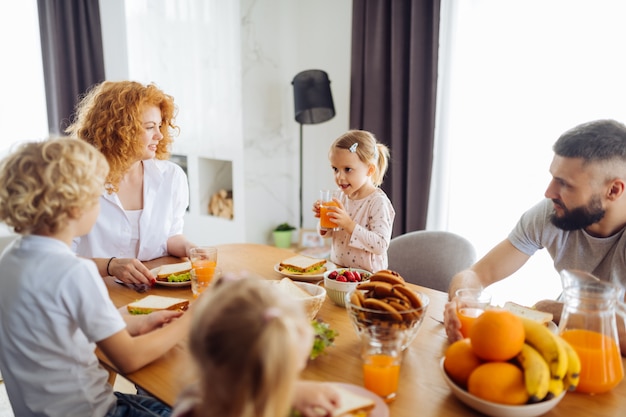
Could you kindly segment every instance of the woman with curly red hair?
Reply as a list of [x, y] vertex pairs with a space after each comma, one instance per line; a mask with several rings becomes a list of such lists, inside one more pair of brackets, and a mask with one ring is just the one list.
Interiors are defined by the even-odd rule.
[[67, 133], [86, 141], [96, 147], [106, 158], [110, 167], [101, 201], [101, 211], [96, 224], [88, 235], [75, 239], [74, 247], [78, 255], [94, 259], [102, 276], [112, 275], [127, 283], [139, 285], [153, 284], [155, 280], [150, 271], [142, 262], [165, 256], [185, 257], [194, 245], [183, 236], [183, 218], [189, 203], [189, 189], [186, 175], [178, 165], [168, 160], [173, 135], [180, 131], [175, 121], [177, 109], [172, 96], [166, 94], [154, 84], [145, 85], [131, 81], [105, 82], [93, 87], [78, 103], [72, 124], [66, 129]]

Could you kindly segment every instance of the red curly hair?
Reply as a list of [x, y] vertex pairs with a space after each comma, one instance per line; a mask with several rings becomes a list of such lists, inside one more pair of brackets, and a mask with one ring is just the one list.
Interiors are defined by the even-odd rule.
[[66, 133], [84, 140], [96, 147], [106, 158], [111, 168], [106, 180], [109, 193], [117, 192], [121, 180], [131, 165], [143, 152], [143, 147], [137, 139], [143, 133], [142, 112], [149, 106], [156, 106], [161, 110], [162, 122], [160, 129], [163, 139], [157, 144], [156, 159], [169, 159], [173, 135], [179, 133], [179, 127], [174, 123], [177, 109], [172, 96], [166, 94], [154, 84], [145, 85], [132, 81], [106, 81], [91, 88], [77, 104], [72, 124], [66, 129]]

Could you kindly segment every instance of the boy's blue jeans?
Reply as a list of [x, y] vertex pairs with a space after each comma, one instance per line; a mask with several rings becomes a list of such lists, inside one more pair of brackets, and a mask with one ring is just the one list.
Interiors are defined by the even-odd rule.
[[117, 405], [107, 413], [105, 417], [157, 417], [155, 416], [168, 417], [171, 415], [171, 409], [166, 405], [154, 398], [149, 396], [136, 395], [117, 392], [115, 392], [117, 399]]

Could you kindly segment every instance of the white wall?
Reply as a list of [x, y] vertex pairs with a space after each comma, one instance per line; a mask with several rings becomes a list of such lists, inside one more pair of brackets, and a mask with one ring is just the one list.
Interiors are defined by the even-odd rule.
[[303, 228], [314, 228], [316, 223], [310, 209], [320, 190], [334, 185], [327, 156], [328, 148], [334, 139], [348, 129], [349, 111], [351, 26], [352, 1], [320, 0], [315, 1], [297, 0], [241, 0], [242, 26], [243, 125], [245, 149], [247, 241], [262, 243], [271, 242], [271, 231], [274, 226], [286, 221], [299, 226], [299, 125], [294, 118], [292, 78], [302, 70], [321, 69], [328, 72], [337, 116], [326, 123], [303, 126]]

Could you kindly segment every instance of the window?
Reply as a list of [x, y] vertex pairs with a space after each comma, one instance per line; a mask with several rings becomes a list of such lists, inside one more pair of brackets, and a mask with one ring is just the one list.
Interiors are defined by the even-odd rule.
[[[560, 0], [531, 0], [503, 2], [499, 0], [453, 0], [445, 3], [452, 8], [442, 15], [444, 48], [441, 55], [442, 94], [439, 133], [446, 146], [439, 149], [446, 154], [446, 179], [434, 190], [445, 190], [440, 199], [447, 207], [437, 211], [440, 215], [435, 226], [462, 234], [474, 243], [480, 257], [509, 234], [522, 212], [541, 199], [550, 179], [548, 170], [552, 157], [551, 146], [561, 133], [577, 124], [600, 118], [613, 118], [626, 123], [626, 56], [623, 51], [626, 28], [622, 21], [626, 13], [626, 3], [616, 0], [582, 1]], [[560, 282], [547, 253], [543, 250], [511, 278], [494, 286], [494, 302], [502, 304], [505, 299], [529, 305], [542, 298], [552, 298], [560, 293]]]
[[0, 124], [2, 131], [0, 138], [0, 156], [5, 155], [13, 143], [30, 140], [39, 140], [45, 138], [48, 134], [47, 114], [46, 105], [36, 0], [24, 0], [26, 1], [3, 2], [0, 6], [0, 38], [4, 40], [0, 44], [0, 56], [2, 56], [2, 77], [0, 77], [0, 89], [2, 97], [0, 104]]

